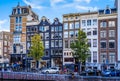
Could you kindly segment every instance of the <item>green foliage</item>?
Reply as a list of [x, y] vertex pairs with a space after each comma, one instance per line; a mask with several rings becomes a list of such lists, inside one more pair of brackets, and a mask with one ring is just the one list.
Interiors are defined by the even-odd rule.
[[81, 63], [85, 62], [88, 57], [89, 45], [87, 43], [87, 37], [85, 32], [84, 32], [80, 29], [78, 33], [78, 36], [76, 40], [72, 43], [71, 44], [71, 49], [73, 50], [73, 54], [74, 58], [80, 62], [83, 62]]
[[33, 57], [33, 59], [37, 61], [41, 59], [43, 57], [44, 53], [44, 48], [42, 40], [41, 41], [41, 36], [39, 34], [35, 34], [32, 38], [31, 41], [31, 45], [30, 52], [29, 56]]

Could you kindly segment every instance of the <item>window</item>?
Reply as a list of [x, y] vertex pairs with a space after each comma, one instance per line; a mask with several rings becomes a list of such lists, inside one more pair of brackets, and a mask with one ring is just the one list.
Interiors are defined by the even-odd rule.
[[45, 56], [48, 56], [49, 55], [49, 51], [47, 49], [45, 52]]
[[110, 9], [106, 9], [105, 12], [105, 14], [110, 14]]
[[27, 44], [27, 48], [29, 51], [30, 47], [30, 42], [28, 42]]
[[58, 47], [59, 45], [59, 41], [56, 40], [55, 43], [55, 47]]
[[72, 22], [70, 23], [69, 24], [69, 29], [74, 29], [74, 23]]
[[64, 34], [64, 38], [68, 38], [68, 31], [65, 31]]
[[58, 21], [55, 21], [55, 25], [59, 24], [58, 23]]
[[19, 35], [15, 35], [13, 39], [14, 43], [20, 43], [21, 39], [21, 36]]
[[21, 23], [22, 21], [22, 17], [16, 17], [16, 23]]
[[45, 39], [49, 39], [49, 33], [45, 33]]
[[100, 27], [106, 27], [107, 26], [107, 22], [106, 21], [102, 21], [100, 24]]
[[109, 27], [115, 27], [115, 21], [109, 21]]
[[69, 19], [68, 18], [64, 18], [65, 21]]
[[68, 23], [64, 23], [64, 29], [67, 30], [68, 28]]
[[106, 41], [101, 41], [100, 44], [101, 44], [101, 48], [106, 48]]
[[51, 31], [54, 31], [54, 26], [52, 26], [51, 29]]
[[64, 52], [64, 56], [66, 56], [66, 52]]
[[78, 19], [79, 17], [80, 16], [76, 16], [75, 19]]
[[80, 27], [79, 22], [75, 22], [75, 30], [77, 28], [78, 29]]
[[7, 46], [7, 41], [4, 41], [4, 45]]
[[51, 50], [51, 55], [55, 55], [55, 50]]
[[15, 31], [22, 31], [22, 26], [18, 25], [16, 25]]
[[41, 38], [43, 41], [43, 33], [40, 33]]
[[44, 27], [46, 32], [47, 31], [49, 30], [49, 26], [46, 26]]
[[65, 40], [65, 48], [68, 48], [68, 40]]
[[75, 31], [75, 36], [78, 37], [78, 31]]
[[93, 47], [97, 47], [97, 39], [93, 39]]
[[27, 28], [27, 32], [30, 32], [30, 28]]
[[87, 29], [87, 34], [88, 36], [91, 35], [91, 29]]
[[87, 20], [87, 26], [91, 26], [91, 20]]
[[55, 26], [55, 31], [59, 31], [59, 26]]
[[91, 53], [90, 53], [87, 59], [87, 62], [91, 62]]
[[62, 31], [62, 26], [59, 26], [59, 31]]
[[109, 30], [109, 37], [115, 37], [115, 30]]
[[100, 37], [102, 38], [106, 38], [106, 31], [100, 31]]
[[4, 47], [4, 52], [7, 52], [7, 47]]
[[52, 40], [51, 43], [51, 47], [54, 47], [54, 40]]
[[20, 14], [20, 8], [18, 8], [17, 11], [18, 14]]
[[97, 19], [93, 19], [93, 26], [97, 26]]
[[109, 48], [115, 48], [115, 40], [109, 40]]
[[100, 62], [102, 63], [106, 63], [107, 59], [106, 56], [107, 58], [107, 54], [105, 53], [101, 53], [100, 56]]
[[59, 33], [59, 38], [62, 38], [62, 33]]
[[49, 41], [45, 41], [45, 48], [48, 49], [49, 47]]
[[59, 47], [62, 47], [62, 40], [59, 40]]
[[91, 46], [91, 39], [88, 39], [88, 44], [90, 48]]
[[115, 58], [116, 60], [115, 56], [115, 53], [109, 53], [109, 63], [115, 63]]
[[18, 17], [16, 17], [16, 23], [18, 23]]
[[51, 39], [54, 39], [54, 33], [51, 33]]
[[53, 38], [58, 39], [59, 37], [59, 33], [55, 33]]
[[97, 62], [97, 51], [93, 51], [93, 62]]
[[94, 28], [93, 31], [93, 35], [97, 35], [97, 28]]
[[73, 62], [75, 60], [72, 58], [64, 58], [64, 61], [67, 62]]
[[82, 20], [82, 25], [83, 27], [86, 26], [86, 20]]
[[70, 37], [72, 38], [74, 35], [74, 31], [70, 31], [69, 36]]
[[44, 26], [40, 26], [39, 29], [39, 31], [43, 32], [44, 30]]

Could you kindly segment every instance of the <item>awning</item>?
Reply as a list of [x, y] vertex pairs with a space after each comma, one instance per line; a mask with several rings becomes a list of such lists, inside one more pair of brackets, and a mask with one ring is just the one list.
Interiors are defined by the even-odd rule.
[[47, 57], [42, 57], [42, 60], [49, 60], [51, 58]]

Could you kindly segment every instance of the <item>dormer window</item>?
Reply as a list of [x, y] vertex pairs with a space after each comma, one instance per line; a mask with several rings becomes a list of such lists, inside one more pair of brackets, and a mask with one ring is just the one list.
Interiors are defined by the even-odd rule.
[[20, 8], [18, 8], [17, 11], [18, 14], [20, 14]]
[[106, 9], [104, 12], [104, 14], [111, 14], [111, 10], [107, 4]]
[[106, 9], [105, 12], [105, 14], [110, 14], [110, 9]]

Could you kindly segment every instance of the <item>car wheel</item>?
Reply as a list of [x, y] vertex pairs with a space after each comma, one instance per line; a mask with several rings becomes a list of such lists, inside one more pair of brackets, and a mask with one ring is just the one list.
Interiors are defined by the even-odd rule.
[[48, 70], [47, 72], [46, 70], [46, 74], [49, 74]]
[[57, 74], [59, 74], [58, 70], [56, 73]]
[[109, 78], [110, 77], [113, 75], [109, 74]]

